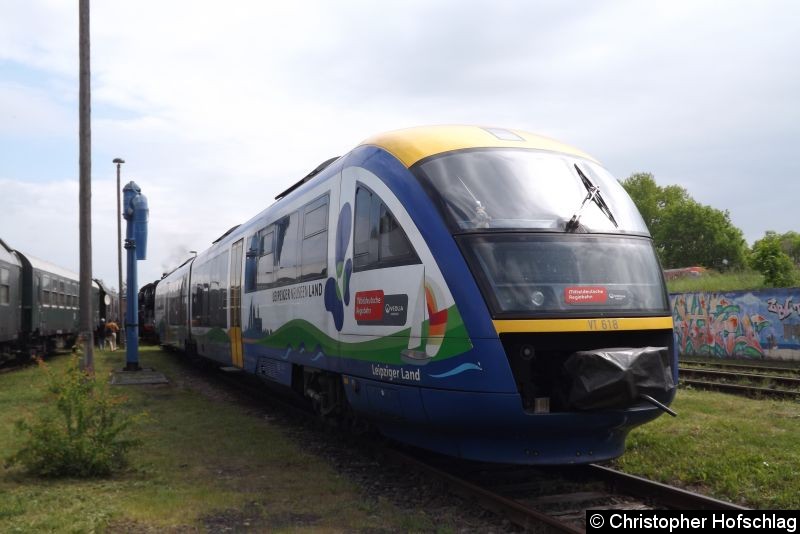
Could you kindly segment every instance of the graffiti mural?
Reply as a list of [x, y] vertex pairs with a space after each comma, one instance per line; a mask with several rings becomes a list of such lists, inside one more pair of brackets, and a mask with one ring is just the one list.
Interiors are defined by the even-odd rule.
[[676, 342], [681, 355], [703, 356], [723, 358], [744, 358], [800, 360], [800, 288], [742, 292], [710, 293], [683, 293], [670, 295], [673, 315]]

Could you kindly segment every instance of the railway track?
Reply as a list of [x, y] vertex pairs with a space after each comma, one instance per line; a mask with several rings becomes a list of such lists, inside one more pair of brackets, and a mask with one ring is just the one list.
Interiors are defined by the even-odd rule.
[[[598, 465], [563, 467], [542, 467], [493, 464], [465, 461], [405, 447], [367, 435], [359, 439], [360, 444], [381, 459], [381, 466], [386, 459], [397, 465], [402, 472], [415, 471], [445, 487], [452, 493], [483, 508], [512, 523], [521, 529], [545, 532], [580, 533], [585, 532], [585, 514], [588, 509], [676, 509], [745, 510], [746, 508], [674, 487], [651, 481]], [[311, 413], [296, 403], [266, 392], [252, 377], [238, 373], [214, 373], [218, 379], [221, 374], [223, 381], [257, 401], [269, 400], [271, 405], [277, 404], [305, 421], [315, 421], [318, 428], [331, 429]]]
[[681, 368], [702, 369], [710, 369], [727, 370], [739, 372], [762, 373], [778, 376], [791, 376], [800, 377], [800, 367], [796, 366], [786, 366], [764, 365], [727, 362], [717, 362], [698, 360], [687, 360], [683, 359], [680, 363]]
[[65, 349], [58, 349], [53, 352], [48, 354], [41, 354], [34, 356], [20, 356], [3, 360], [0, 360], [0, 374], [13, 372], [36, 365], [39, 359], [46, 361], [45, 362], [66, 354], [71, 354], [71, 350]]
[[432, 456], [428, 453], [410, 453], [390, 447], [386, 452], [394, 459], [440, 480], [453, 492], [507, 518], [522, 529], [553, 532], [584, 533], [586, 511], [592, 509], [642, 510], [657, 509], [690, 510], [747, 510], [740, 506], [594, 464], [564, 468], [560, 467], [507, 466], [469, 462]]
[[709, 389], [753, 397], [800, 398], [800, 378], [793, 376], [757, 373], [740, 370], [733, 370], [729, 371], [695, 368], [680, 367], [679, 372], [681, 383], [704, 389]]

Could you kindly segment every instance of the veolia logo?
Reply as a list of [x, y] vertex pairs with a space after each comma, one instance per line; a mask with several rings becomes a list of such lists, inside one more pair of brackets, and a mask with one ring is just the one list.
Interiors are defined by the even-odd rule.
[[387, 304], [385, 307], [385, 313], [387, 314], [398, 313], [402, 313], [405, 309], [403, 306], [399, 305], [391, 305]]

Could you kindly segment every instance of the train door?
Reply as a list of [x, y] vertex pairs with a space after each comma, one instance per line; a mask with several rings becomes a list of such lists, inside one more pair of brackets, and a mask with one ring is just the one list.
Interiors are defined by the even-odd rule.
[[354, 200], [352, 274], [349, 285], [351, 302], [344, 319], [342, 353], [362, 359], [366, 355], [372, 361], [383, 363], [423, 363], [426, 357], [422, 342], [426, 316], [424, 287], [425, 269], [403, 227], [412, 223], [399, 202], [380, 180], [365, 169], [350, 169], [356, 173]]
[[233, 365], [240, 368], [243, 367], [242, 334], [241, 329], [241, 294], [243, 243], [243, 238], [233, 244], [230, 257], [230, 276], [229, 333], [231, 352], [231, 360]]

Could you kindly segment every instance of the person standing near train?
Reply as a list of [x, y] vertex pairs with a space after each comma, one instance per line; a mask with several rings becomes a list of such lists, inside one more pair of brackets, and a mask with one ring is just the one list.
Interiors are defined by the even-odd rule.
[[95, 330], [95, 342], [98, 349], [103, 350], [105, 349], [106, 330], [105, 319], [101, 318]]
[[106, 340], [109, 346], [111, 351], [116, 351], [116, 343], [117, 333], [119, 332], [119, 328], [115, 321], [111, 320], [106, 325], [105, 330], [106, 336]]

